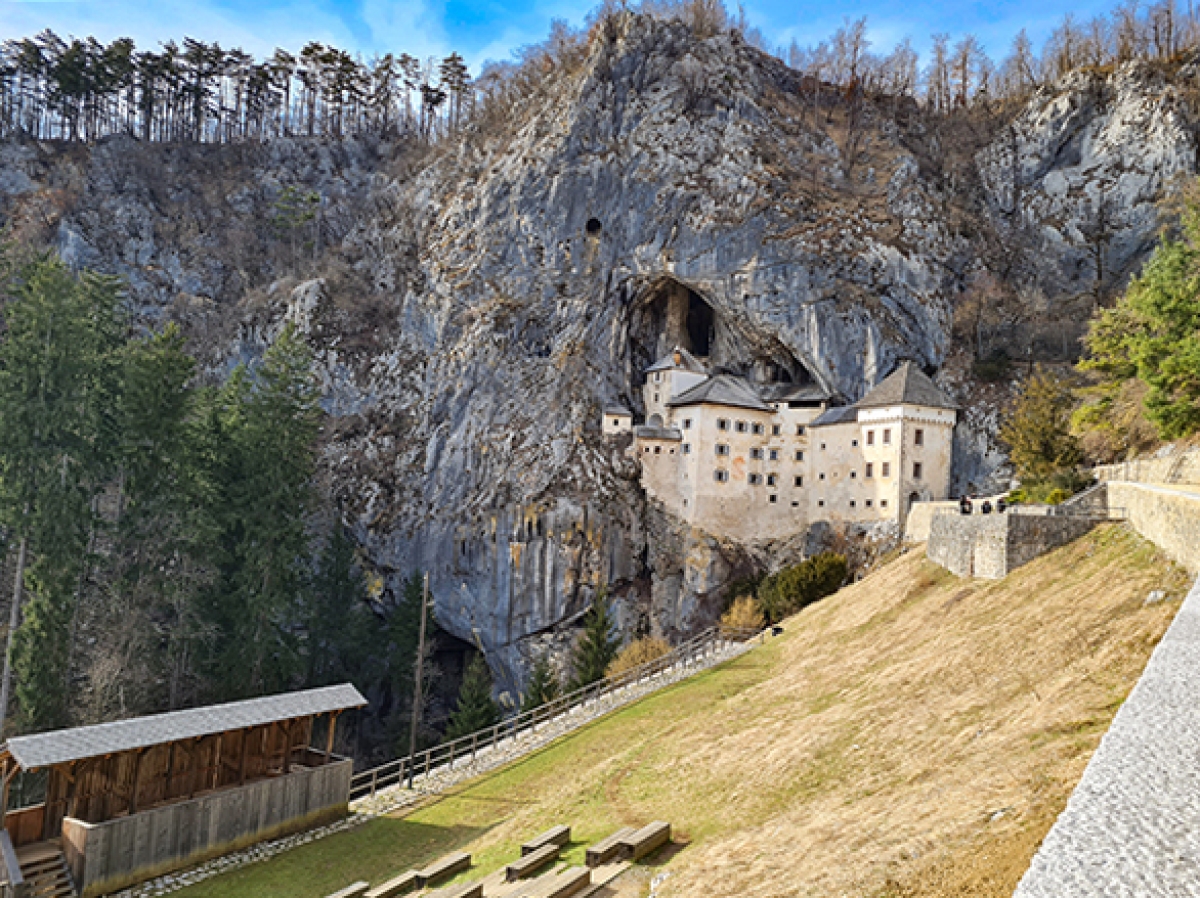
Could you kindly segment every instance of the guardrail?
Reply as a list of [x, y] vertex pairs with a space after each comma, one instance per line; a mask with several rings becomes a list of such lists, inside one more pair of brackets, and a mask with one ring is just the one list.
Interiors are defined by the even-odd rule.
[[412, 755], [403, 757], [355, 774], [351, 779], [350, 800], [354, 800], [375, 795], [379, 790], [400, 784], [407, 779], [423, 779], [444, 767], [452, 768], [456, 762], [474, 759], [480, 750], [492, 750], [525, 732], [532, 731], [583, 706], [626, 688], [637, 685], [680, 664], [687, 664], [712, 654], [724, 645], [735, 642], [745, 642], [765, 632], [759, 629], [712, 627], [661, 656], [617, 676], [603, 679], [564, 695], [544, 705], [517, 714], [493, 726]]

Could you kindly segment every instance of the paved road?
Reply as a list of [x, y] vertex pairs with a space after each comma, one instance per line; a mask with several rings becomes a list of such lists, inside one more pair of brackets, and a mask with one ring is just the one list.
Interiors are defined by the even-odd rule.
[[[1079, 784], [1014, 893], [1019, 898], [1200, 898], [1200, 584], [1198, 580], [1091, 760]], [[1200, 488], [1146, 485], [1150, 489], [1200, 496]]]

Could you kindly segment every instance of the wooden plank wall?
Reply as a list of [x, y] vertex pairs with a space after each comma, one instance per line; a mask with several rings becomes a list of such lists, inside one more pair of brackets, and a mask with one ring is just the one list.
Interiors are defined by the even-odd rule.
[[83, 898], [107, 893], [262, 840], [327, 822], [346, 813], [353, 762], [339, 759], [327, 765], [304, 769], [296, 767], [289, 775], [263, 779], [238, 788], [232, 788], [94, 825], [67, 819], [63, 829], [64, 851]]

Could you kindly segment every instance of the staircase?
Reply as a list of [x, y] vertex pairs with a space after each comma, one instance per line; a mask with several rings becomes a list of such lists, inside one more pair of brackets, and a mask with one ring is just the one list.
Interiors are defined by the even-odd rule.
[[26, 885], [26, 891], [22, 894], [31, 898], [77, 898], [77, 893], [59, 840], [51, 840], [30, 845], [17, 850], [17, 857]]

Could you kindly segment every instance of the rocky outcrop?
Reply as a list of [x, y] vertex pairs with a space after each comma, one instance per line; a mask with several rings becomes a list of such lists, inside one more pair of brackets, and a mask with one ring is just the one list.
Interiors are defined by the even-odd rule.
[[1163, 214], [1162, 201], [1168, 191], [1196, 172], [1197, 154], [1196, 123], [1192, 107], [1199, 72], [1192, 64], [1171, 75], [1149, 63], [1128, 63], [1112, 74], [1081, 70], [1040, 91], [977, 158], [994, 221], [1025, 231], [1022, 237], [1041, 261], [1035, 270], [1038, 285], [1049, 298], [1094, 292], [1098, 279], [1106, 289], [1118, 288], [1142, 263], [1153, 246]]
[[[1195, 151], [1184, 95], [1151, 71], [1131, 66], [1110, 77], [1079, 74], [1042, 93], [976, 157], [983, 196], [947, 197], [925, 177], [931, 145], [909, 146], [916, 129], [889, 121], [896, 107], [865, 104], [853, 116], [831, 94], [815, 109], [813, 84], [730, 33], [700, 39], [682, 24], [623, 14], [595, 26], [584, 44], [514, 81], [460, 136], [429, 152], [404, 147], [279, 141], [264, 146], [171, 148], [115, 138], [92, 148], [13, 144], [0, 148], [0, 212], [15, 231], [54, 244], [68, 260], [125, 276], [142, 319], [181, 319], [211, 370], [254, 357], [286, 318], [301, 327], [317, 352], [329, 413], [323, 474], [374, 566], [392, 589], [413, 570], [430, 571], [441, 625], [486, 650], [504, 691], [517, 690], [526, 659], [562, 638], [601, 588], [611, 591], [623, 628], [679, 636], [712, 621], [728, 583], [813, 541], [800, 538], [778, 547], [733, 546], [687, 529], [647, 502], [622, 444], [601, 438], [598, 412], [612, 402], [640, 410], [640, 371], [677, 341], [733, 373], [768, 379], [811, 380], [854, 401], [905, 358], [939, 370], [949, 351], [950, 310], [985, 230], [1006, 229], [1055, 265], [1036, 267], [1045, 301], [1089, 289], [1089, 240], [1102, 242], [1106, 269], [1126, 273], [1143, 259], [1156, 231], [1156, 203], [1174, 174], [1193, 171]], [[997, 417], [991, 408], [969, 412], [961, 483], [982, 484], [1001, 460], [989, 435]], [[290, 230], [279, 214], [287, 187], [322, 196], [314, 221]], [[952, 201], [978, 217], [950, 232], [945, 211]]]

